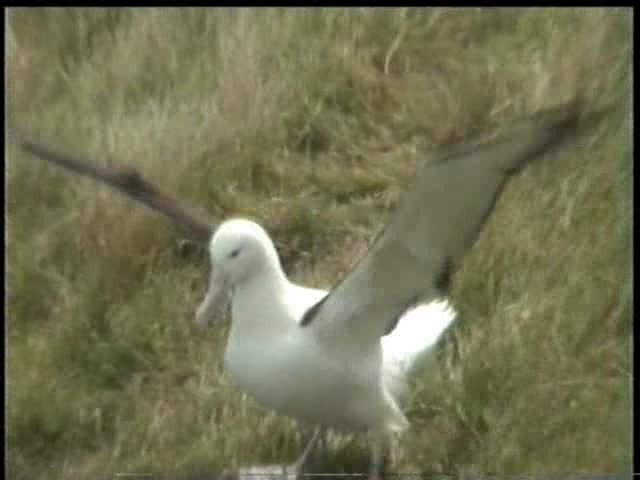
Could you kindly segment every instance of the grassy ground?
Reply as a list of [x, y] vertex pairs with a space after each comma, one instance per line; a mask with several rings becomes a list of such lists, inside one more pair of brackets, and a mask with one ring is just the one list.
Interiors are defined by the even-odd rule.
[[[299, 282], [328, 287], [356, 260], [409, 183], [417, 161], [430, 149], [582, 94], [592, 107], [614, 103], [615, 111], [576, 143], [530, 168], [509, 185], [483, 235], [454, 279], [451, 299], [461, 315], [442, 348], [437, 372], [417, 379], [408, 415], [413, 425], [396, 448], [393, 471], [509, 474], [564, 472], [620, 473], [630, 469], [630, 352], [631, 26], [630, 10], [540, 9], [216, 10], [172, 9], [12, 9], [7, 37], [8, 121], [67, 151], [130, 163], [175, 194], [219, 219], [234, 214], [257, 218], [274, 236], [287, 270]], [[118, 472], [195, 472], [293, 460], [302, 445], [295, 423], [262, 410], [230, 384], [221, 371], [226, 326], [200, 333], [191, 320], [206, 286], [207, 260], [202, 248], [182, 249], [178, 233], [162, 219], [88, 180], [71, 176], [7, 147], [8, 294], [8, 465], [10, 478], [99, 478]], [[358, 471], [366, 464], [364, 441], [346, 436], [323, 464], [327, 471]]]

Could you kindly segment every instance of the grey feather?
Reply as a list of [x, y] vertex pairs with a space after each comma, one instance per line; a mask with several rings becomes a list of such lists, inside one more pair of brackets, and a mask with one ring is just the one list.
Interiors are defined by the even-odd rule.
[[579, 115], [577, 103], [557, 109], [547, 111], [517, 123], [498, 138], [483, 144], [465, 144], [451, 147], [420, 168], [414, 186], [406, 193], [391, 220], [375, 241], [367, 254], [357, 265], [325, 298], [306, 313], [300, 325], [316, 328], [318, 334], [348, 338], [351, 344], [361, 341], [363, 349], [394, 328], [398, 317], [419, 298], [425, 301], [439, 297], [446, 291], [451, 273], [463, 255], [474, 243], [491, 212], [506, 181], [530, 161], [540, 157], [576, 128]]

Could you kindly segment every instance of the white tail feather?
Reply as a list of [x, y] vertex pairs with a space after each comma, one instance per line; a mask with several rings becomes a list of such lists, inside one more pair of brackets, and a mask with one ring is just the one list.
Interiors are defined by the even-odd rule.
[[438, 340], [455, 319], [456, 313], [447, 301], [443, 300], [419, 305], [405, 313], [399, 320], [397, 325], [391, 333], [381, 338], [383, 354], [383, 375], [387, 387], [394, 397], [402, 396], [406, 392], [407, 378], [414, 366], [421, 364], [432, 351]]

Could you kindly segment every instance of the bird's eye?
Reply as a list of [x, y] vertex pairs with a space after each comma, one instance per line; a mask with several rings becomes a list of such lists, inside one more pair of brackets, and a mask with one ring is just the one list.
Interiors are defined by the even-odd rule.
[[229, 257], [229, 258], [233, 258], [237, 257], [240, 251], [240, 249], [238, 248], [230, 252]]

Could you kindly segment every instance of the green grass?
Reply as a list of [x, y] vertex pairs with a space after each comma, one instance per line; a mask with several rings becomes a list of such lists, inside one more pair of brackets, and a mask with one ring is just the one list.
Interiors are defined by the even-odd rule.
[[[484, 233], [454, 278], [451, 299], [461, 317], [443, 343], [434, 375], [418, 377], [408, 411], [412, 426], [395, 448], [393, 471], [465, 474], [621, 473], [630, 471], [630, 344], [631, 16], [625, 9], [239, 9], [41, 9], [12, 9], [7, 38], [7, 114], [10, 122], [69, 152], [129, 163], [182, 199], [219, 219], [244, 214], [259, 220], [273, 235], [287, 271], [298, 281], [327, 288], [349, 269], [387, 218], [410, 181], [418, 161], [435, 148], [582, 94], [590, 108], [614, 104], [613, 112], [575, 142], [525, 171], [507, 187]], [[294, 460], [302, 444], [295, 422], [264, 411], [230, 384], [221, 371], [226, 325], [201, 333], [193, 323], [193, 313], [205, 290], [208, 265], [203, 248], [184, 254], [177, 231], [165, 221], [92, 181], [71, 176], [28, 156], [11, 145], [7, 148], [8, 294], [8, 470], [12, 478], [95, 478], [123, 471], [188, 473]], [[355, 471], [366, 466], [364, 439], [346, 437], [332, 449], [323, 466], [327, 471]]]

